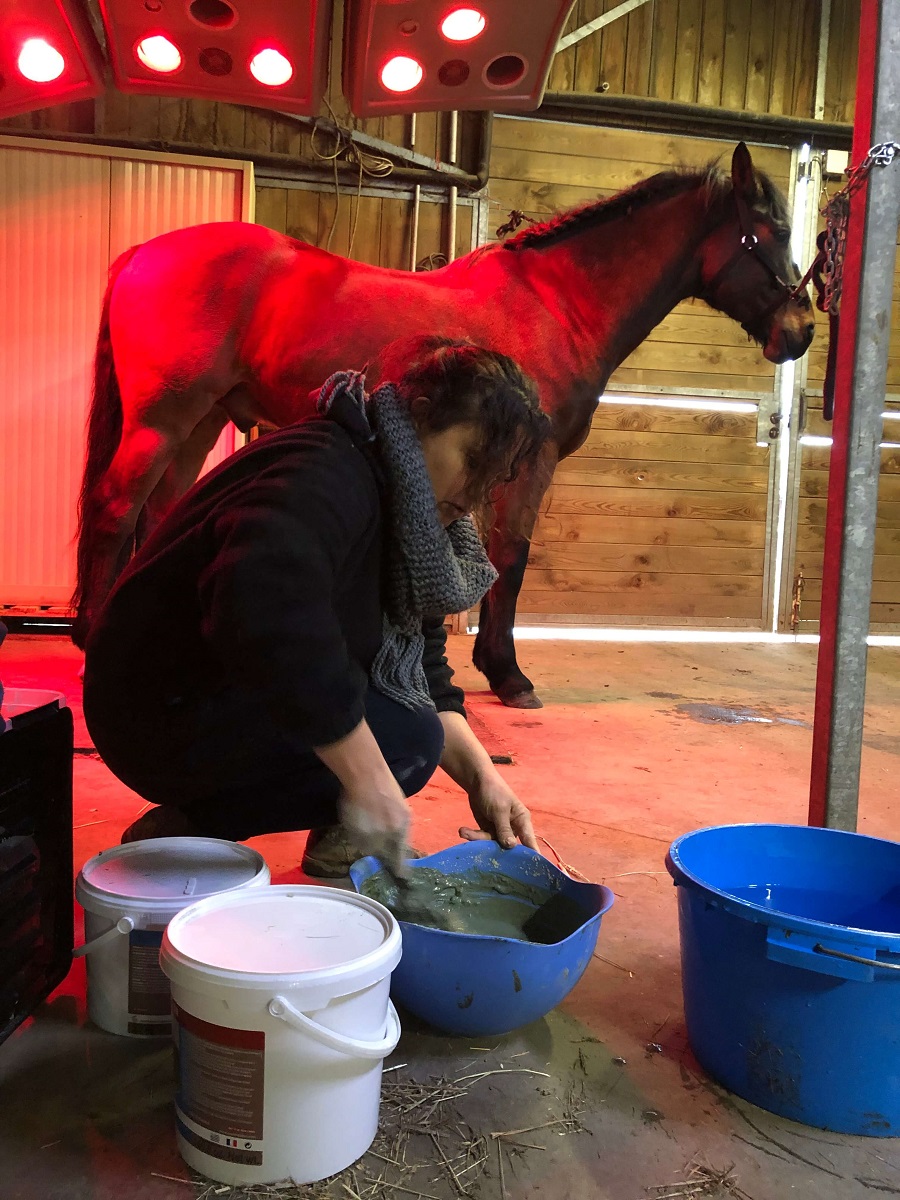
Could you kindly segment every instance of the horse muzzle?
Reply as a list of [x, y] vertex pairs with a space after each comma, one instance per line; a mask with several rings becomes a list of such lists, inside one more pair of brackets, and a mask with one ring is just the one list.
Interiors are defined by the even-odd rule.
[[763, 352], [766, 359], [776, 364], [802, 357], [808, 350], [814, 337], [815, 319], [811, 307], [801, 306], [789, 303], [776, 313], [768, 328], [765, 339], [760, 339], [763, 343]]

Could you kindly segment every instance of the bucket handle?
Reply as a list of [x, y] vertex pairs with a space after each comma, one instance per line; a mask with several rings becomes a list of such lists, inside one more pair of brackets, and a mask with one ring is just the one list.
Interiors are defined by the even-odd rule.
[[131, 918], [123, 915], [116, 924], [102, 934], [74, 950], [72, 955], [73, 959], [80, 958], [120, 936], [128, 934], [135, 928], [135, 921]]
[[766, 954], [768, 959], [833, 977], [857, 982], [870, 983], [875, 980], [877, 969], [900, 970], [900, 964], [871, 957], [871, 953], [875, 948], [866, 944], [862, 935], [859, 944], [848, 944], [847, 949], [839, 950], [825, 946], [815, 935], [772, 926], [768, 928]]
[[373, 1061], [382, 1060], [394, 1050], [400, 1038], [401, 1028], [398, 1015], [392, 1001], [388, 1001], [387, 1025], [385, 1036], [375, 1042], [357, 1039], [323, 1026], [297, 1009], [283, 996], [277, 995], [268, 1002], [267, 1009], [271, 1015], [284, 1021], [290, 1026], [308, 1035], [321, 1044], [339, 1052]]
[[813, 947], [815, 953], [827, 955], [837, 958], [875, 968], [884, 969], [891, 969], [900, 971], [900, 964], [891, 963], [879, 960], [862, 957], [852, 954], [827, 948], [819, 943]]

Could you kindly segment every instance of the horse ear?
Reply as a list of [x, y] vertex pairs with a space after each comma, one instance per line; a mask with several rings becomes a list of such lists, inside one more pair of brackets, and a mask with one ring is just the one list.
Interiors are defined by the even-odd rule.
[[741, 141], [737, 146], [733, 154], [731, 168], [732, 182], [735, 193], [740, 194], [750, 206], [757, 199], [757, 185], [752, 161], [750, 153], [745, 142]]

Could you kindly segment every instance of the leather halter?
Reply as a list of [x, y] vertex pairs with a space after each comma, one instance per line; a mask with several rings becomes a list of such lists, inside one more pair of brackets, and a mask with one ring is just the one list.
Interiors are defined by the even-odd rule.
[[806, 295], [806, 288], [814, 271], [812, 266], [798, 284], [792, 287], [783, 280], [766, 255], [754, 230], [752, 214], [744, 196], [735, 188], [733, 192], [741, 233], [740, 246], [703, 287], [700, 298], [712, 297], [716, 289], [738, 264], [749, 255], [764, 268], [778, 289], [778, 295], [751, 318], [741, 323], [742, 328], [753, 336], [748, 326], [752, 324], [757, 326], [790, 301], [799, 299], [801, 295]]

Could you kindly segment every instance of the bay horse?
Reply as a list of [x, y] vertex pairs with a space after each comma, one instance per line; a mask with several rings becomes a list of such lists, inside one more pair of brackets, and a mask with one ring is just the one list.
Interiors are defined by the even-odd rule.
[[583, 444], [608, 377], [679, 301], [696, 296], [738, 321], [773, 363], [803, 355], [811, 342], [815, 317], [789, 253], [790, 226], [784, 199], [741, 142], [733, 154], [730, 176], [715, 168], [664, 171], [614, 196], [564, 212], [503, 242], [476, 250], [438, 270], [418, 274], [353, 262], [254, 224], [221, 223], [182, 228], [130, 249], [113, 264], [102, 310], [79, 515], [75, 639], [79, 645], [132, 545], [195, 480], [206, 456], [229, 419], [244, 432], [259, 420], [282, 427], [311, 413], [311, 394], [335, 369], [360, 368], [390, 341], [420, 331], [464, 338], [511, 356], [537, 382], [553, 435], [541, 464], [511, 484], [499, 502], [488, 549], [501, 576], [483, 603], [473, 659], [501, 700], [511, 707], [540, 707], [533, 685], [517, 665], [512, 629], [535, 520], [556, 463]]

